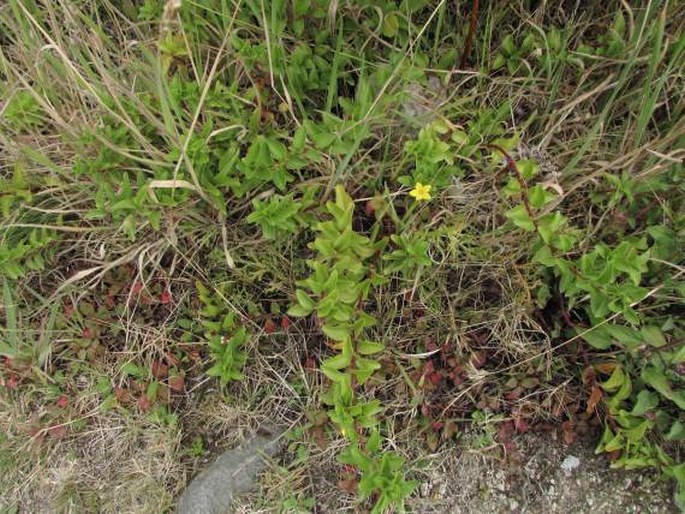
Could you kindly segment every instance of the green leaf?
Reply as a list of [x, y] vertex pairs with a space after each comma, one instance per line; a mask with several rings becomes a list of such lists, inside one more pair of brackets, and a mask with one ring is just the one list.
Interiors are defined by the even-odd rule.
[[[529, 199], [530, 203], [533, 208], [538, 209], [542, 207], [554, 198], [553, 194], [546, 191], [542, 185], [538, 184], [529, 189]], [[561, 214], [556, 211], [555, 215], [561, 216]]]
[[673, 466], [668, 470], [674, 477], [676, 479], [677, 487], [676, 491], [674, 495], [676, 505], [681, 511], [685, 511], [685, 462], [680, 464]]
[[533, 161], [528, 159], [523, 159], [517, 162], [517, 166], [522, 176], [525, 180], [529, 180], [534, 177], [537, 173], [539, 168], [537, 164]]
[[322, 366], [321, 369], [325, 376], [335, 383], [343, 383], [349, 375], [347, 373], [343, 373], [330, 367], [326, 367]]
[[503, 67], [506, 63], [506, 57], [501, 53], [497, 53], [493, 62], [492, 67], [493, 70], [497, 70]]
[[363, 385], [373, 373], [381, 367], [380, 363], [376, 362], [375, 360], [358, 357], [355, 362], [356, 368], [354, 372], [359, 383]]
[[311, 137], [314, 144], [318, 149], [322, 150], [326, 150], [336, 139], [336, 135], [331, 133], [321, 132], [323, 133], [312, 134]]
[[397, 15], [393, 13], [389, 13], [384, 17], [382, 25], [382, 32], [385, 37], [389, 38], [393, 38], [397, 34], [399, 27], [399, 21]]
[[296, 296], [300, 305], [306, 310], [311, 311], [315, 308], [315, 303], [313, 299], [303, 291], [297, 288], [296, 292]]
[[609, 379], [605, 382], [600, 384], [602, 388], [609, 392], [612, 392], [620, 388], [625, 382], [627, 377], [623, 370], [621, 366], [616, 366], [612, 374]]
[[345, 368], [350, 365], [351, 361], [351, 354], [340, 353], [340, 354], [334, 356], [326, 359], [321, 363], [321, 369], [325, 368], [335, 370], [340, 370]]
[[146, 392], [146, 396], [150, 401], [154, 401], [157, 397], [157, 396], [159, 389], [159, 382], [155, 380], [152, 380], [148, 385]]
[[658, 406], [659, 402], [659, 396], [655, 393], [646, 389], [642, 389], [637, 396], [637, 401], [630, 413], [636, 416], [642, 416], [646, 413], [654, 410]]
[[643, 381], [658, 391], [661, 395], [675, 403], [681, 409], [685, 410], [685, 394], [682, 390], [674, 391], [662, 371], [654, 367], [649, 367], [644, 369], [641, 375]]
[[599, 442], [597, 447], [595, 450], [595, 454], [599, 454], [605, 451], [606, 444], [614, 438], [614, 435], [608, 424], [605, 424], [604, 431], [602, 437]]
[[565, 253], [569, 252], [573, 247], [577, 239], [575, 236], [568, 234], [558, 234], [552, 241], [551, 245]]
[[652, 325], [642, 327], [640, 331], [644, 339], [644, 342], [651, 346], [659, 348], [667, 344], [663, 333], [659, 327]]
[[306, 309], [299, 304], [291, 306], [286, 313], [290, 316], [297, 317], [305, 317], [309, 315], [312, 311]]
[[296, 16], [302, 16], [306, 14], [309, 9], [311, 4], [311, 0], [294, 0], [294, 11]]
[[621, 450], [625, 445], [625, 440], [623, 435], [620, 431], [604, 446], [604, 452], [612, 452], [616, 450]]
[[381, 436], [379, 430], [374, 429], [371, 434], [367, 440], [365, 447], [367, 451], [373, 454], [379, 452], [381, 445]]
[[576, 329], [577, 333], [582, 334], [581, 337], [595, 349], [604, 350], [609, 348], [612, 344], [612, 337], [605, 325], [601, 325], [594, 328], [587, 332], [581, 329]]
[[350, 336], [350, 329], [349, 325], [327, 325], [325, 324], [322, 329], [325, 334], [331, 339], [335, 341], [342, 341], [349, 340]]
[[546, 215], [540, 218], [538, 222], [538, 230], [543, 240], [548, 244], [552, 241], [555, 235], [563, 225], [566, 219], [560, 212], [554, 212], [556, 213]]
[[628, 443], [633, 444], [638, 444], [642, 443], [645, 437], [647, 431], [652, 425], [650, 420], [644, 420], [643, 422], [632, 428], [624, 430], [623, 433], [625, 436]]
[[132, 376], [138, 378], [143, 378], [146, 373], [142, 368], [131, 362], [128, 362], [121, 367], [121, 372], [126, 375]]
[[519, 205], [505, 212], [505, 216], [512, 221], [515, 225], [524, 230], [531, 232], [535, 230], [535, 226], [530, 218], [526, 209], [524, 205]]
[[621, 386], [617, 392], [612, 396], [608, 403], [610, 410], [612, 413], [617, 411], [620, 404], [629, 397], [632, 391], [632, 382], [629, 375], [626, 374], [623, 379]]
[[501, 48], [505, 51], [507, 55], [512, 55], [515, 51], [515, 46], [513, 36], [509, 33], [504, 39], [501, 44]]
[[[295, 132], [293, 137], [292, 144], [292, 149], [298, 151], [304, 148], [306, 141], [306, 131], [304, 127], [300, 126]], [[308, 2], [311, 0], [305, 0]]]
[[549, 267], [555, 266], [557, 260], [552, 253], [550, 249], [547, 245], [542, 245], [537, 251], [533, 257], [533, 262], [538, 262], [543, 265]]
[[665, 438], [670, 441], [681, 441], [685, 439], [685, 424], [680, 421], [681, 420], [676, 420], [671, 427], [671, 428]]
[[111, 206], [112, 211], [127, 210], [136, 210], [137, 208], [132, 198], [123, 198]]
[[608, 324], [607, 328], [612, 337], [627, 348], [631, 350], [636, 348], [643, 343], [643, 339], [638, 331], [627, 326], [612, 324]]
[[428, 4], [428, 0], [404, 0], [401, 7], [402, 10], [406, 10], [411, 13], [413, 13], [423, 8]]
[[357, 351], [362, 355], [371, 355], [380, 352], [384, 350], [384, 346], [382, 343], [365, 340], [358, 344]]
[[685, 345], [683, 345], [675, 354], [673, 357], [673, 361], [675, 364], [679, 364], [685, 362]]

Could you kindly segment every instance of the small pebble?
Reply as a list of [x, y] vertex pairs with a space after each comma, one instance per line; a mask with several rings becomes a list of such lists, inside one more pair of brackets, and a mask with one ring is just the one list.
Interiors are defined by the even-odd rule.
[[580, 460], [576, 457], [572, 455], [568, 455], [564, 460], [561, 465], [562, 471], [563, 469], [565, 473], [570, 474], [580, 466]]

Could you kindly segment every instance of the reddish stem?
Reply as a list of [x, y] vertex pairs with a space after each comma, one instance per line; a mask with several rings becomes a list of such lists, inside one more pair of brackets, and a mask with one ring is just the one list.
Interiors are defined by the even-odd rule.
[[522, 196], [525, 208], [529, 217], [535, 228], [538, 232], [538, 224], [535, 218], [533, 210], [530, 204], [527, 185], [516, 164], [514, 160], [506, 150], [497, 144], [486, 144], [485, 146], [499, 151], [504, 157], [507, 163], [507, 168], [515, 177], [520, 184]]
[[472, 3], [471, 15], [469, 29], [465, 42], [464, 49], [461, 60], [460, 59], [459, 69], [464, 69], [466, 65], [468, 57], [471, 51], [472, 45], [476, 30], [479, 7], [479, 0], [473, 0]]

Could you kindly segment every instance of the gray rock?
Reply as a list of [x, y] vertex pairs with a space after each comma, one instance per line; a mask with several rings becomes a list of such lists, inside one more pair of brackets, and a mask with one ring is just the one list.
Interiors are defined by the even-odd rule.
[[265, 457], [273, 456], [280, 448], [279, 435], [263, 436], [259, 435], [247, 440], [236, 448], [224, 452], [216, 461], [194, 478], [180, 498], [176, 510], [176, 514], [228, 514], [232, 512], [231, 506], [234, 497], [239, 494], [247, 492], [255, 488], [257, 475], [265, 468]]

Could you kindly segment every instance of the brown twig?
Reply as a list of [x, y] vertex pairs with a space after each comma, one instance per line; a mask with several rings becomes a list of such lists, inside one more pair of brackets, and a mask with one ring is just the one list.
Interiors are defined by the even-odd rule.
[[468, 57], [470, 53], [472, 46], [477, 24], [478, 13], [479, 9], [479, 0], [472, 0], [471, 16], [470, 21], [469, 30], [465, 41], [463, 54], [462, 55], [459, 66], [459, 69], [464, 69], [466, 65]]

